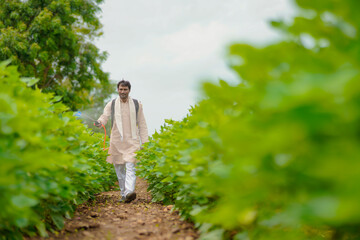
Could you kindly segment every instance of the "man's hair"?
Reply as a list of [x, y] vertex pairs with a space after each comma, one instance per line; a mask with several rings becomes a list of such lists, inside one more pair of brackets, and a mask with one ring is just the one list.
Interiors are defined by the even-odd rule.
[[131, 86], [130, 82], [125, 80], [120, 80], [122, 81], [119, 81], [117, 85], [117, 89], [119, 89], [120, 85], [125, 86], [129, 88], [129, 90], [131, 90]]

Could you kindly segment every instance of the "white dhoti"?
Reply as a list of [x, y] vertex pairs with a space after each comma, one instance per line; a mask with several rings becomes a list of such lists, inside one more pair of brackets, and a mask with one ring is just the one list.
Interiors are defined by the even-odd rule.
[[114, 164], [115, 169], [119, 184], [120, 189], [120, 193], [122, 197], [126, 197], [126, 195], [135, 191], [136, 177], [136, 173], [135, 164], [133, 163], [128, 162], [124, 164]]

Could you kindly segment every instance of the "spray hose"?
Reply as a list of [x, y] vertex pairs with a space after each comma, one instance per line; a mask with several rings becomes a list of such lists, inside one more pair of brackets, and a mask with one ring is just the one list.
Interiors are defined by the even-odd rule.
[[104, 147], [103, 146], [103, 151], [105, 151], [109, 149], [109, 147], [107, 148], [105, 148], [106, 146], [106, 129], [104, 125], [102, 124], [101, 124], [104, 130], [105, 135], [104, 136], [104, 144], [103, 145]]
[[85, 114], [80, 111], [76, 111], [78, 112], [74, 113], [74, 116], [79, 117], [83, 116], [93, 121], [95, 121], [94, 124], [94, 126], [98, 126], [99, 123], [100, 123], [104, 130], [105, 136], [104, 135], [103, 151], [105, 151], [109, 149], [109, 148], [110, 147], [106, 148], [106, 129], [104, 125], [99, 122], [86, 114]]

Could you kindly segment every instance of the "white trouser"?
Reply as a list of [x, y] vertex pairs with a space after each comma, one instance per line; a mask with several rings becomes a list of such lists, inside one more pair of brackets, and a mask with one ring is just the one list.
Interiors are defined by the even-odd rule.
[[124, 164], [114, 164], [115, 169], [119, 184], [121, 196], [126, 197], [126, 195], [132, 192], [134, 192], [135, 188], [136, 180], [136, 172], [135, 165], [136, 164], [127, 162]]

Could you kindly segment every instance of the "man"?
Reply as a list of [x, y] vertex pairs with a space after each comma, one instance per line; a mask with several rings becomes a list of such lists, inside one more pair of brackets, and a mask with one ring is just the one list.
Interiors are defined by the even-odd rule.
[[131, 85], [129, 81], [122, 80], [117, 85], [117, 90], [119, 95], [116, 99], [109, 102], [105, 107], [103, 113], [95, 124], [97, 127], [101, 127], [101, 124], [105, 125], [107, 122], [110, 116], [112, 116], [112, 123], [110, 140], [109, 155], [106, 161], [114, 165], [119, 183], [121, 197], [120, 201], [128, 203], [132, 201], [136, 198], [135, 187], [136, 180], [135, 169], [135, 152], [140, 149], [140, 145], [148, 141], [148, 132], [142, 106], [137, 100], [131, 98], [129, 95], [131, 89]]

